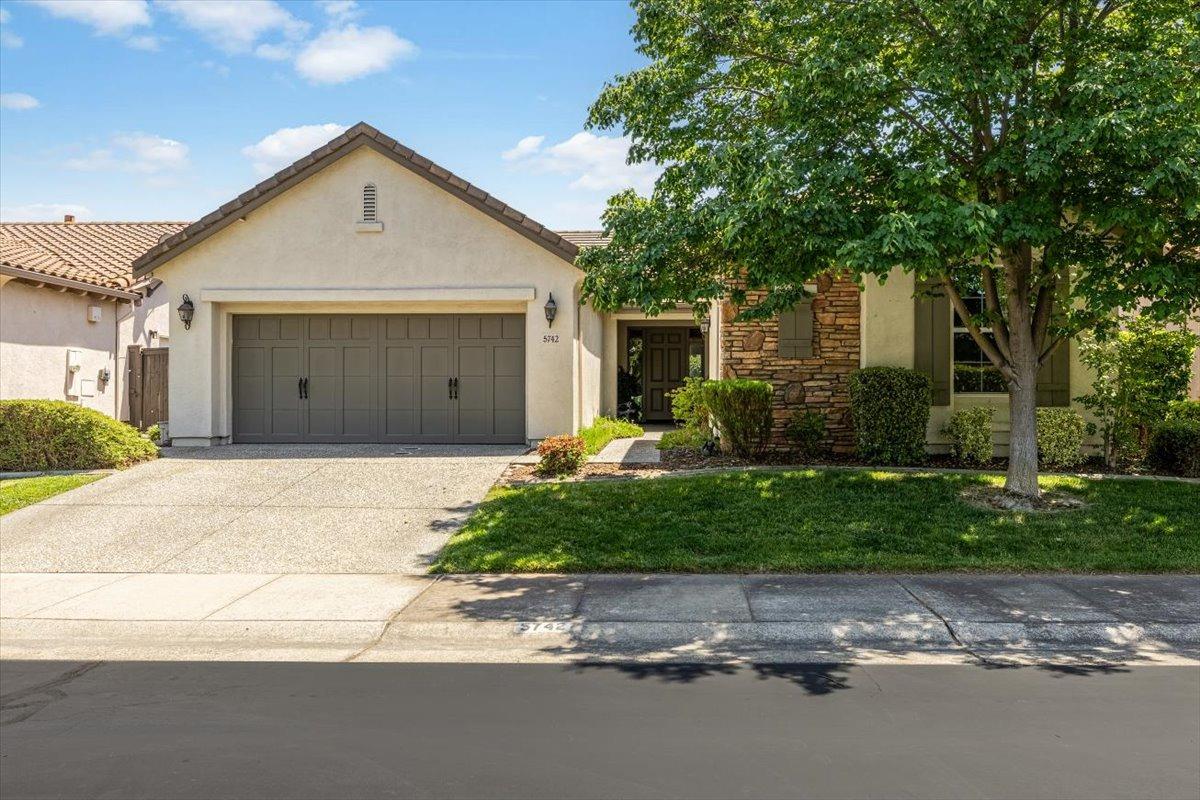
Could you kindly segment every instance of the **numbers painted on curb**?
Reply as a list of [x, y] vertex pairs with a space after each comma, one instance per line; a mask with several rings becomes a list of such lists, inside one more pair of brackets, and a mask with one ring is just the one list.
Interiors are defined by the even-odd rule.
[[515, 625], [515, 633], [519, 635], [538, 635], [571, 633], [577, 628], [577, 624], [569, 621], [518, 621]]

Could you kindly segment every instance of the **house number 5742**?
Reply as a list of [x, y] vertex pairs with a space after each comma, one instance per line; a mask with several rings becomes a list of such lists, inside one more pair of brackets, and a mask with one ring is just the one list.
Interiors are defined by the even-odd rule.
[[543, 336], [543, 343], [558, 343], [560, 339], [559, 334], [547, 334]]

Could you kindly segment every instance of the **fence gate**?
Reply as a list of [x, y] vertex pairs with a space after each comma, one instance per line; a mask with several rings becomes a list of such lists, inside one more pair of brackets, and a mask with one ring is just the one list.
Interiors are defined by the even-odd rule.
[[128, 392], [129, 422], [142, 430], [168, 419], [168, 347], [144, 348], [138, 345], [129, 345], [128, 350]]

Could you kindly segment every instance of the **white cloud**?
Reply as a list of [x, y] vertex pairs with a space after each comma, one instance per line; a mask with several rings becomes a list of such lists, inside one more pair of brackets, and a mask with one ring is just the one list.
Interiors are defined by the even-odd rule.
[[269, 175], [299, 159], [344, 132], [348, 126], [332, 123], [326, 123], [286, 128], [282, 128], [265, 137], [255, 144], [243, 147], [241, 151], [243, 155], [250, 159], [256, 172], [264, 176]]
[[159, 4], [179, 20], [181, 24], [194, 30], [216, 47], [230, 54], [250, 52], [259, 39], [268, 34], [277, 33], [289, 40], [301, 39], [307, 32], [309, 24], [298, 19], [272, 0], [206, 0], [202, 3], [188, 0], [159, 0]]
[[295, 65], [298, 72], [313, 83], [341, 83], [388, 69], [395, 59], [415, 57], [418, 48], [411, 42], [396, 35], [389, 27], [360, 28], [352, 24], [343, 28], [327, 30], [307, 45], [297, 58]]
[[152, 175], [157, 173], [181, 170], [188, 166], [189, 147], [181, 142], [150, 134], [135, 133], [114, 135], [110, 147], [93, 150], [85, 156], [69, 159], [63, 164], [66, 168], [78, 171], [96, 171], [109, 170], [131, 172]]
[[293, 53], [292, 48], [285, 44], [275, 44], [263, 43], [256, 47], [254, 52], [257, 57], [267, 60], [276, 61], [285, 61], [290, 59]]
[[545, 140], [544, 136], [533, 135], [525, 137], [518, 141], [515, 147], [505, 151], [501, 155], [503, 160], [510, 161], [518, 160], [537, 152]]
[[362, 12], [355, 0], [318, 0], [318, 4], [328, 17], [336, 22], [341, 23], [360, 17]]
[[4, 24], [8, 23], [11, 19], [11, 15], [9, 11], [5, 9], [0, 8], [0, 24]]
[[[24, 41], [18, 34], [6, 29], [0, 30], [0, 46], [11, 48], [18, 48], [24, 45]], [[0, 8], [0, 25], [7, 25], [11, 19], [11, 13], [6, 9]]]
[[93, 216], [92, 212], [88, 207], [77, 204], [35, 203], [25, 205], [0, 207], [0, 219], [10, 222], [27, 222], [50, 221], [61, 222], [66, 214], [74, 215], [80, 221], [89, 219]]
[[649, 163], [627, 164], [626, 160], [630, 141], [627, 137], [600, 136], [584, 131], [549, 147], [541, 147], [544, 137], [525, 137], [513, 148], [503, 153], [501, 157], [520, 167], [539, 173], [549, 173], [571, 176], [570, 189], [613, 192], [632, 187], [643, 193], [649, 192], [662, 170], [658, 165]]
[[31, 0], [34, 4], [45, 9], [55, 17], [72, 20], [90, 26], [98, 35], [124, 35], [134, 28], [152, 24], [147, 3], [143, 0]]
[[160, 48], [160, 41], [158, 37], [151, 35], [140, 35], [130, 37], [125, 40], [125, 44], [129, 47], [134, 49], [148, 51], [158, 51]]
[[0, 108], [12, 110], [29, 110], [40, 106], [40, 102], [33, 96], [23, 93], [4, 93], [0, 95]]

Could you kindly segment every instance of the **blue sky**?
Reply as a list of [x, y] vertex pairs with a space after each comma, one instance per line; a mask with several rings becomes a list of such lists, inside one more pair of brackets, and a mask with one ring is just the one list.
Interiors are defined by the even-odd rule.
[[642, 64], [628, 33], [634, 15], [624, 2], [490, 3], [321, 2], [118, 0], [36, 0], [0, 3], [0, 215], [5, 219], [60, 219], [65, 212], [90, 220], [189, 220], [198, 218], [357, 121], [365, 120], [553, 228], [595, 227], [607, 196], [629, 185], [648, 190], [656, 173], [650, 165], [624, 165], [625, 142], [618, 132], [585, 132], [587, 108], [607, 79]]

